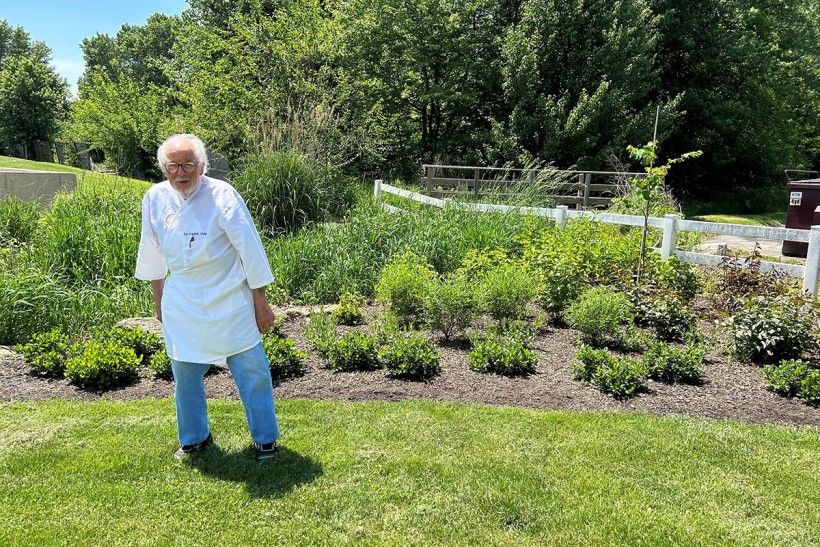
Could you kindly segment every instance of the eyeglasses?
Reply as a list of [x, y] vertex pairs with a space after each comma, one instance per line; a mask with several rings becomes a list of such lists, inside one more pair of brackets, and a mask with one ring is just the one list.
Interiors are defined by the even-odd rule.
[[189, 173], [193, 172], [198, 165], [198, 163], [192, 162], [188, 162], [186, 163], [167, 163], [165, 166], [167, 172], [173, 173], [177, 173], [181, 169], [185, 173]]

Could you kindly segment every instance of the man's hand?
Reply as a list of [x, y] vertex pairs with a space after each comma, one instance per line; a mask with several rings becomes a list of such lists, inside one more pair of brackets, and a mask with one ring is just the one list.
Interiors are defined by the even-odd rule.
[[255, 316], [258, 330], [262, 334], [266, 334], [274, 324], [276, 317], [266, 298], [264, 287], [252, 289]]

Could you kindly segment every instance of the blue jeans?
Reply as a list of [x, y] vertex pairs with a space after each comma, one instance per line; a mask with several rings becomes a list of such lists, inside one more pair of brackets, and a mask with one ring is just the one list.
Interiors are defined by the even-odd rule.
[[[226, 358], [227, 362], [242, 401], [251, 435], [255, 442], [261, 444], [273, 442], [279, 438], [279, 430], [275, 410], [272, 382], [269, 367], [269, 362], [260, 342], [256, 347]], [[175, 398], [179, 440], [182, 445], [196, 444], [206, 439], [209, 433], [205, 388], [203, 379], [210, 366], [206, 364], [182, 362], [171, 359], [171, 363], [175, 385]]]

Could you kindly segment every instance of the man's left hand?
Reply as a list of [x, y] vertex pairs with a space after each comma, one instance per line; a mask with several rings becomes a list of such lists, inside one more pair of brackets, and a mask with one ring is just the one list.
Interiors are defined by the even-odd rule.
[[265, 334], [271, 329], [276, 319], [275, 313], [274, 313], [265, 296], [264, 288], [261, 288], [252, 290], [253, 294], [254, 309], [257, 326], [260, 333]]

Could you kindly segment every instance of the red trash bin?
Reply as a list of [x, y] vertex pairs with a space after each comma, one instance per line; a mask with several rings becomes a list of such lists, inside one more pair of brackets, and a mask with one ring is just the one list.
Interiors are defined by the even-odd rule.
[[[786, 218], [786, 227], [809, 230], [812, 225], [820, 224], [820, 179], [788, 182], [789, 202]], [[783, 256], [802, 257], [807, 256], [808, 243], [783, 240], [782, 251]]]

